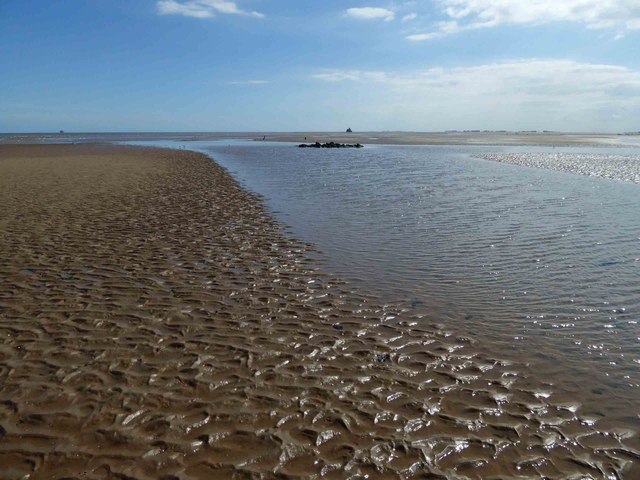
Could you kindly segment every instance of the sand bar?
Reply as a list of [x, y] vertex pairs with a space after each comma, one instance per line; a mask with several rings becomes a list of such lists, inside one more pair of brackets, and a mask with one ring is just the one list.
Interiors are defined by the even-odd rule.
[[0, 463], [4, 479], [98, 478], [173, 479], [250, 478], [390, 478], [639, 478], [640, 448], [636, 432], [608, 426], [605, 418], [581, 415], [578, 399], [568, 398], [540, 379], [525, 365], [512, 362], [409, 311], [381, 305], [318, 271], [307, 253], [311, 247], [286, 237], [259, 201], [206, 157], [192, 152], [93, 145], [15, 146], [0, 146], [0, 404]]
[[0, 134], [0, 144], [73, 143], [83, 143], [133, 141], [173, 140], [177, 142], [206, 141], [219, 141], [240, 139], [245, 140], [309, 143], [318, 142], [322, 143], [333, 142], [353, 144], [412, 145], [521, 146], [605, 147], [622, 147], [629, 148], [640, 147], [640, 132], [633, 134], [549, 132], [470, 131], [430, 132], [379, 131], [347, 133], [343, 132], [194, 132], [102, 133], [82, 133]]
[[602, 133], [530, 132], [495, 132], [455, 131], [453, 132], [356, 132], [352, 133], [336, 132], [273, 133], [268, 133], [262, 136], [254, 134], [253, 138], [259, 140], [297, 142], [325, 142], [332, 141], [342, 143], [381, 144], [392, 145], [444, 145], [509, 146], [522, 146], [611, 147], [640, 147], [640, 133], [633, 135], [622, 135]]

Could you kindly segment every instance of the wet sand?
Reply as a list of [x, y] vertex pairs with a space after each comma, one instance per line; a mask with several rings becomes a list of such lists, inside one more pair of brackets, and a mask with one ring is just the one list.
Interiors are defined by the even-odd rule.
[[634, 431], [611, 425], [604, 417], [581, 413], [579, 399], [554, 390], [552, 379], [537, 379], [534, 366], [516, 363], [411, 311], [380, 304], [319, 271], [308, 253], [312, 247], [290, 239], [268, 215], [261, 202], [206, 157], [193, 152], [92, 145], [6, 146], [0, 146], [0, 437], [0, 477], [9, 479], [94, 478], [184, 479], [239, 478], [377, 478], [640, 478], [640, 443]]
[[0, 144], [83, 143], [136, 141], [171, 140], [178, 142], [235, 140], [240, 139], [244, 140], [290, 142], [300, 143], [327, 142], [394, 145], [456, 145], [499, 146], [559, 146], [592, 147], [598, 146], [613, 147], [640, 147], [640, 132], [633, 134], [548, 132], [521, 132], [499, 131], [473, 132], [469, 131], [449, 132], [424, 132], [382, 131], [345, 133], [341, 132], [206, 132], [124, 133], [0, 134]]
[[[640, 147], [640, 134], [634, 135], [624, 135], [597, 133], [534, 132], [357, 132], [353, 133], [335, 132], [308, 132], [304, 133], [268, 133], [264, 135], [266, 141], [281, 141], [301, 143], [332, 141], [342, 143], [378, 144], [395, 145], [475, 145], [498, 146], [575, 146]], [[260, 141], [264, 137], [254, 133], [254, 139]]]

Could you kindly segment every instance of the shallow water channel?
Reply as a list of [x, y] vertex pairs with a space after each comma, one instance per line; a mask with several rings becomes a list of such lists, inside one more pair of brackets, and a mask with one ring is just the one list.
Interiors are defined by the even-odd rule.
[[369, 146], [360, 150], [297, 149], [293, 144], [226, 140], [214, 142], [152, 142], [157, 146], [184, 147], [208, 153], [251, 190], [264, 196], [268, 206], [294, 236], [317, 245], [324, 268], [361, 290], [412, 309], [422, 309], [432, 319], [532, 365], [559, 388], [577, 397], [586, 409], [628, 426], [639, 427], [640, 397], [640, 186], [631, 183], [500, 163], [472, 157], [493, 152], [556, 152], [590, 154], [638, 154], [637, 149], [587, 148], [418, 146]]

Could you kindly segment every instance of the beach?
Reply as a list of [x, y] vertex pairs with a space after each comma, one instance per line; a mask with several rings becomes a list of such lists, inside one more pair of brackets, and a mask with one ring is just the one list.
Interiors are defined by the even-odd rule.
[[535, 366], [514, 362], [467, 336], [461, 336], [415, 311], [384, 303], [322, 272], [313, 256], [313, 246], [289, 237], [264, 207], [262, 199], [242, 188], [237, 181], [203, 154], [175, 150], [87, 144], [83, 145], [0, 145], [0, 336], [0, 464], [7, 479], [90, 478], [344, 478], [368, 475], [372, 478], [635, 478], [640, 476], [640, 443], [635, 432], [608, 425], [606, 418], [581, 414], [579, 401], [535, 375]]
[[232, 141], [240, 139], [256, 141], [297, 143], [330, 142], [370, 145], [397, 145], [520, 146], [595, 147], [640, 147], [640, 132], [626, 134], [604, 133], [529, 131], [456, 131], [434, 132], [378, 131], [333, 132], [329, 131], [286, 132], [242, 132], [158, 132], [64, 133], [0, 134], [0, 144], [78, 143], [95, 143], [123, 141], [147, 141], [172, 139], [177, 142]]
[[[280, 141], [301, 143], [318, 141], [322, 143], [329, 141], [350, 143], [400, 145], [460, 145], [513, 146], [640, 146], [640, 133], [631, 135], [604, 133], [580, 133], [537, 131], [458, 131], [436, 132], [385, 132], [337, 132], [265, 133], [264, 138], [268, 141]], [[258, 135], [254, 135], [255, 140], [263, 140]]]

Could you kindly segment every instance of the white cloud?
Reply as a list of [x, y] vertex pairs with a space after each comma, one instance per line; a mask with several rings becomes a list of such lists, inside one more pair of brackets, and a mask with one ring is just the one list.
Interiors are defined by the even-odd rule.
[[213, 12], [209, 9], [201, 6], [195, 3], [182, 4], [172, 0], [162, 1], [157, 2], [157, 9], [159, 14], [166, 15], [180, 15], [198, 18], [208, 18], [214, 16]]
[[[348, 96], [367, 99], [367, 106], [376, 105], [379, 111], [369, 113], [387, 119], [392, 124], [394, 119], [402, 119], [403, 125], [395, 128], [420, 128], [545, 129], [568, 130], [572, 129], [601, 130], [629, 129], [640, 113], [640, 72], [619, 66], [583, 63], [566, 60], [529, 59], [459, 68], [431, 68], [424, 70], [405, 72], [376, 72], [356, 70], [326, 70], [312, 76], [315, 80], [351, 83], [354, 89], [363, 94], [344, 93]], [[617, 119], [617, 124], [608, 123], [611, 118]], [[351, 92], [345, 84], [345, 92]]]
[[640, 95], [640, 73], [624, 67], [613, 65], [582, 63], [569, 60], [526, 59], [468, 67], [448, 68], [433, 68], [405, 73], [355, 70], [327, 70], [314, 74], [311, 78], [332, 82], [343, 81], [366, 82], [374, 81], [402, 88], [421, 88], [435, 90], [456, 90], [458, 94], [469, 95], [478, 94], [483, 95], [490, 92], [500, 92], [500, 94], [511, 94], [539, 96], [597, 94], [609, 93], [613, 94], [617, 91], [626, 96], [632, 91]]
[[209, 18], [214, 17], [217, 13], [226, 14], [248, 15], [260, 18], [265, 16], [257, 11], [250, 12], [239, 9], [235, 2], [224, 0], [192, 0], [183, 2], [172, 0], [165, 0], [163, 1], [158, 1], [156, 5], [158, 13], [162, 15], [179, 15], [197, 18]]
[[361, 19], [371, 20], [372, 19], [382, 19], [386, 21], [392, 21], [395, 17], [395, 13], [391, 10], [383, 8], [375, 7], [364, 7], [360, 8], [350, 8], [346, 10], [346, 14], [351, 17]]
[[441, 35], [433, 32], [431, 33], [414, 34], [406, 36], [407, 39], [413, 41], [421, 41], [428, 40], [434, 38]]
[[581, 23], [592, 29], [613, 29], [623, 31], [640, 29], [640, 2], [635, 0], [480, 0], [439, 0], [441, 11], [449, 20], [436, 25], [435, 29], [429, 32], [407, 36], [409, 40], [426, 40], [466, 30], [493, 27], [501, 25], [539, 25], [554, 22], [568, 22]]
[[440, 88], [459, 82], [470, 88], [474, 82], [479, 93], [483, 94], [493, 92], [514, 96], [524, 96], [541, 100], [548, 99], [561, 100], [565, 97], [589, 97], [593, 98], [614, 97], [623, 90], [630, 94], [630, 89], [640, 93], [640, 73], [621, 66], [583, 63], [566, 60], [530, 60], [507, 62], [432, 72], [426, 76], [437, 75], [434, 85]]
[[415, 13], [409, 13], [411, 14], [404, 15], [401, 20], [402, 22], [406, 22], [414, 20], [419, 16]]
[[329, 82], [338, 82], [347, 80], [358, 81], [362, 79], [361, 75], [362, 71], [355, 71], [337, 70], [335, 71], [319, 73], [312, 75], [312, 78]]
[[422, 41], [457, 33], [464, 30], [474, 29], [486, 27], [490, 25], [476, 23], [468, 25], [461, 25], [455, 21], [444, 21], [439, 23], [438, 21], [436, 30], [431, 32], [418, 34], [414, 34], [406, 36], [407, 39], [413, 41]]

